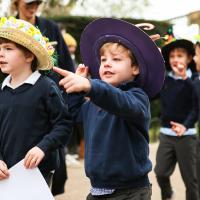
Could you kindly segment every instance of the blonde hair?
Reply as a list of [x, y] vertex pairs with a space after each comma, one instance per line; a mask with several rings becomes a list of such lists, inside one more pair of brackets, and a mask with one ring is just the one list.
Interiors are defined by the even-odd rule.
[[77, 47], [77, 43], [74, 37], [68, 33], [64, 33], [63, 35], [65, 42], [67, 45], [68, 46], [73, 46]]
[[132, 62], [132, 66], [138, 66], [138, 63], [136, 59], [131, 50], [124, 46], [123, 44], [111, 42], [110, 42], [103, 44], [100, 49], [99, 52], [99, 56], [102, 56], [105, 52], [105, 51], [109, 50], [111, 53], [117, 50], [123, 52], [127, 52]]

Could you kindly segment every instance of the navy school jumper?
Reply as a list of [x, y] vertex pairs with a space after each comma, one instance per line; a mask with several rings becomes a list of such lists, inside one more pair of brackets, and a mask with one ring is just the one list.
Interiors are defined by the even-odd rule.
[[149, 140], [148, 132], [150, 121], [150, 108], [148, 96], [145, 93], [141, 88], [134, 87], [135, 83], [131, 82], [124, 84], [117, 88], [100, 80], [90, 80], [92, 89], [85, 95], [91, 99], [86, 101], [83, 94], [69, 94], [69, 110], [72, 114], [75, 120], [83, 122], [84, 129], [85, 149], [85, 168], [86, 174], [90, 179], [92, 187], [105, 188], [111, 188], [115, 189], [132, 187], [133, 188], [144, 187], [149, 186], [148, 173], [152, 167], [151, 161], [149, 159], [149, 148], [148, 144]]
[[6, 86], [3, 90], [0, 87], [0, 159], [4, 161], [9, 168], [24, 158], [26, 154], [32, 147], [37, 146], [44, 151], [45, 157], [39, 166], [41, 172], [47, 173], [55, 169], [59, 166], [59, 161], [58, 148], [65, 146], [71, 133], [71, 119], [69, 115], [63, 99], [58, 88], [53, 80], [41, 75], [41, 76], [34, 85], [28, 84], [24, 84], [14, 89]]

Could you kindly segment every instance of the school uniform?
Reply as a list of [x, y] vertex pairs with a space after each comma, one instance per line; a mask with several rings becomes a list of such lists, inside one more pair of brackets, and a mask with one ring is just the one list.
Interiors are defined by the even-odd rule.
[[[198, 127], [200, 124], [200, 116], [199, 112], [200, 104], [200, 79], [199, 75], [198, 75], [193, 82], [193, 84], [195, 92], [197, 99], [196, 104], [195, 102], [196, 107], [194, 107], [192, 114], [190, 116], [191, 119], [197, 119], [198, 123]], [[197, 152], [197, 177], [198, 181], [199, 195], [200, 197], [200, 169], [199, 171], [200, 167], [200, 142], [199, 133], [198, 131]]]
[[[136, 87], [134, 82], [123, 84], [116, 88], [100, 80], [94, 79], [96, 80], [90, 80], [92, 87], [91, 91], [85, 95], [90, 98], [89, 102], [84, 100], [84, 95], [74, 94], [69, 94], [69, 110], [74, 118], [74, 120], [83, 122], [85, 145], [85, 168], [86, 174], [89, 178], [93, 188], [97, 189], [97, 188], [105, 190], [102, 194], [96, 194], [92, 193], [88, 197], [89, 200], [91, 195], [96, 198], [102, 198], [107, 196], [122, 199], [121, 193], [131, 192], [135, 195], [138, 195], [137, 190], [147, 195], [146, 190], [148, 190], [149, 198], [150, 200], [150, 194], [151, 186], [148, 178], [148, 174], [152, 167], [151, 161], [149, 159], [149, 149], [148, 145], [149, 141], [149, 137], [148, 132], [150, 120], [150, 107], [148, 98], [144, 91], [140, 88]], [[121, 198], [117, 197], [119, 194]]]
[[[161, 189], [162, 199], [170, 198], [173, 192], [169, 178], [172, 174], [175, 168], [176, 163], [179, 163], [180, 172], [186, 187], [186, 200], [199, 200], [198, 191], [197, 181], [196, 166], [196, 145], [197, 141], [196, 130], [194, 126], [196, 119], [188, 118], [192, 111], [194, 105], [195, 99], [194, 91], [192, 81], [190, 78], [183, 80], [174, 76], [171, 74], [166, 77], [165, 81], [164, 86], [160, 94], [161, 110], [161, 121], [160, 138], [160, 142], [157, 153], [156, 158], [156, 162], [155, 171], [157, 178], [158, 183]], [[184, 125], [187, 129], [183, 136], [179, 137], [171, 129], [170, 121], [178, 122]]]
[[67, 142], [71, 132], [71, 120], [64, 102], [59, 90], [54, 82], [47, 77], [43, 76], [36, 70], [27, 80], [14, 89], [10, 84], [10, 76], [7, 77], [2, 84], [0, 91], [0, 159], [4, 161], [7, 165], [10, 168], [22, 159], [23, 159], [28, 151], [35, 146], [39, 147], [45, 154], [45, 157], [39, 165], [39, 169], [45, 177], [53, 170], [59, 167], [59, 160], [58, 149], [64, 146]]

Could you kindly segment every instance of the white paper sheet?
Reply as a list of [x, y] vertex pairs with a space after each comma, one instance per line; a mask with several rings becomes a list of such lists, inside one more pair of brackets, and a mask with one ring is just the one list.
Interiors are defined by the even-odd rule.
[[46, 182], [43, 177], [38, 168], [30, 169], [26, 169], [23, 164], [25, 160], [22, 160], [11, 168], [9, 169], [10, 175], [11, 176], [7, 179], [3, 180], [0, 181], [0, 199], [3, 200], [54, 200], [54, 198], [50, 191], [50, 190]]

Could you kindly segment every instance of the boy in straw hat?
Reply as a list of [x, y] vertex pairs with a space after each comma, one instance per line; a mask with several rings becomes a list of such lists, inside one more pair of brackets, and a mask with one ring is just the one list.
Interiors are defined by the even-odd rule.
[[[45, 18], [40, 16], [37, 16], [38, 11], [42, 5], [43, 2], [46, 2], [43, 0], [11, 0], [11, 15], [16, 15], [16, 18], [21, 19], [27, 21], [40, 29], [41, 33], [48, 38], [49, 38], [49, 40], [55, 44], [55, 50], [58, 55], [58, 63], [57, 63], [60, 68], [69, 70], [70, 71], [74, 71], [73, 65], [68, 49], [67, 45], [65, 43], [61, 33], [57, 24], [51, 20]], [[51, 74], [52, 78], [57, 81], [57, 77], [54, 76], [56, 75]]]
[[[75, 120], [82, 120], [84, 128], [85, 150], [85, 166], [86, 174], [90, 179], [92, 187], [90, 193], [87, 198], [89, 200], [104, 199], [117, 200], [147, 200], [151, 199], [151, 186], [148, 178], [148, 174], [152, 167], [149, 157], [149, 149], [148, 145], [149, 139], [148, 131], [150, 122], [150, 110], [149, 97], [152, 97], [158, 93], [162, 86], [164, 78], [164, 63], [161, 55], [157, 47], [150, 37], [137, 27], [131, 24], [121, 20], [109, 18], [104, 18], [93, 21], [89, 24], [82, 33], [80, 45], [82, 58], [85, 65], [89, 67], [89, 71], [92, 78], [91, 80], [77, 74], [54, 67], [54, 70], [65, 77], [59, 82], [69, 94], [69, 108], [72, 113]], [[85, 68], [80, 66], [77, 73], [85, 74]], [[90, 100], [85, 100], [86, 96]]]
[[71, 121], [67, 112], [64, 101], [61, 94], [54, 81], [40, 74], [39, 70], [45, 70], [50, 69], [53, 65], [53, 54], [54, 50], [46, 38], [43, 37], [39, 30], [29, 23], [25, 21], [16, 19], [12, 17], [8, 19], [4, 17], [0, 19], [0, 68], [2, 72], [9, 75], [3, 82], [0, 89], [0, 151], [0, 180], [5, 179], [9, 177], [9, 173], [8, 169], [22, 159], [24, 159], [24, 166], [28, 169], [38, 167], [46, 180], [50, 184], [51, 171], [56, 169], [59, 165], [58, 148], [65, 145], [71, 131]]

